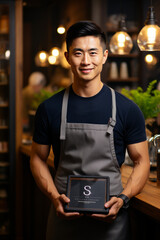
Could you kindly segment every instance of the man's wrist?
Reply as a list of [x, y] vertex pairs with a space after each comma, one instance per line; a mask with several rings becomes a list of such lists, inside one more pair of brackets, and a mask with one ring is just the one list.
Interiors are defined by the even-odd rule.
[[124, 194], [120, 194], [116, 197], [122, 199], [123, 200], [123, 204], [122, 207], [124, 208], [128, 208], [129, 206], [130, 199]]

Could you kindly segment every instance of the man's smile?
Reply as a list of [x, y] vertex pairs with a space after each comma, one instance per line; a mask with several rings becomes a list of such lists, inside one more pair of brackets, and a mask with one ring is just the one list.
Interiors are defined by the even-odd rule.
[[93, 69], [94, 68], [80, 68], [79, 70], [83, 73], [88, 74], [86, 73], [90, 73]]

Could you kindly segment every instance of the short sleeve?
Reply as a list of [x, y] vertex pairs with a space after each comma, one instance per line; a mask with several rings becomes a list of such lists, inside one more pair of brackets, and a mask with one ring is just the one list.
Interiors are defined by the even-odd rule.
[[141, 142], [146, 140], [145, 122], [143, 114], [139, 108], [135, 103], [132, 103], [129, 108], [129, 109], [126, 120], [126, 126], [125, 137], [125, 141], [126, 145], [131, 144], [133, 144]]
[[46, 109], [44, 103], [41, 103], [38, 108], [35, 116], [34, 127], [33, 141], [39, 144], [48, 145], [52, 144], [51, 143], [50, 140], [49, 127], [49, 123]]

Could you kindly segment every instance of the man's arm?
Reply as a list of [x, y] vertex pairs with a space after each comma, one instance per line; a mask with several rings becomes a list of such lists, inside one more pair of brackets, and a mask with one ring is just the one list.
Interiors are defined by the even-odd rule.
[[32, 149], [30, 161], [30, 167], [34, 178], [38, 186], [43, 193], [48, 196], [53, 203], [56, 210], [57, 215], [61, 216], [62, 217], [72, 218], [81, 215], [78, 213], [65, 213], [64, 210], [63, 205], [64, 203], [68, 203], [70, 200], [63, 194], [59, 194], [56, 188], [46, 162], [50, 151], [50, 146], [48, 145], [43, 145], [33, 142], [32, 147]]
[[126, 195], [130, 198], [140, 193], [144, 186], [149, 176], [150, 168], [150, 163], [148, 151], [148, 143], [147, 141], [139, 143], [128, 145], [127, 149], [130, 157], [134, 164], [132, 172], [122, 193]]
[[50, 151], [50, 146], [48, 145], [43, 145], [33, 142], [32, 147], [32, 149], [30, 161], [30, 167], [34, 178], [37, 184], [41, 191], [47, 195], [51, 200], [52, 201], [59, 196], [59, 195], [54, 185], [53, 180], [46, 162]]
[[[123, 191], [122, 190], [122, 194], [124, 194], [128, 197], [131, 198], [141, 192], [149, 176], [150, 164], [148, 152], [148, 145], [147, 141], [146, 141], [135, 144], [128, 145], [127, 149], [130, 157], [132, 160], [134, 164], [132, 172]], [[107, 215], [99, 215], [95, 214], [91, 216], [104, 220], [109, 221], [115, 219], [117, 214], [122, 206], [123, 204], [123, 200], [119, 198], [115, 197], [112, 197], [105, 205], [106, 208], [110, 208], [109, 214]]]

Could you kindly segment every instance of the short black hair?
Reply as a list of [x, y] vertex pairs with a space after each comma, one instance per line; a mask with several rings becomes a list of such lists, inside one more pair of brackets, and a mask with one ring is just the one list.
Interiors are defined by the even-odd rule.
[[67, 51], [69, 51], [69, 49], [74, 39], [78, 38], [79, 37], [90, 36], [94, 36], [99, 37], [101, 42], [106, 46], [106, 37], [104, 33], [99, 26], [95, 23], [91, 21], [80, 21], [76, 23], [72, 25], [71, 25], [67, 32], [66, 37]]

